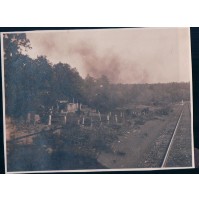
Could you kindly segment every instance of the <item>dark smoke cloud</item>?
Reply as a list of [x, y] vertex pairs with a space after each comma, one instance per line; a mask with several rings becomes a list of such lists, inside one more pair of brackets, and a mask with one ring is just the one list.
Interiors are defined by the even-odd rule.
[[146, 29], [125, 29], [103, 30], [81, 30], [73, 31], [51, 32], [33, 32], [27, 33], [27, 36], [30, 40], [32, 48], [28, 53], [32, 58], [45, 54], [51, 63], [55, 64], [59, 62], [68, 63], [71, 67], [75, 67], [83, 78], [88, 74], [94, 77], [99, 77], [102, 75], [106, 75], [112, 83], [149, 83], [170, 82], [189, 81], [190, 70], [189, 43], [188, 44], [189, 38], [188, 29], [181, 28], [161, 29], [148, 28]]
[[101, 54], [96, 51], [95, 47], [90, 44], [83, 42], [74, 45], [70, 49], [70, 53], [72, 54], [76, 54], [79, 58], [81, 61], [84, 68], [84, 71], [88, 74], [96, 78], [101, 77], [99, 76], [106, 75], [112, 83], [129, 83], [129, 79], [130, 81], [134, 80], [135, 82], [142, 83], [148, 82], [148, 78], [149, 78], [147, 71], [142, 70], [138, 70], [137, 66], [136, 68], [136, 63], [129, 62], [124, 60], [124, 58], [120, 55], [116, 53], [111, 49], [105, 50], [103, 54], [101, 52]]

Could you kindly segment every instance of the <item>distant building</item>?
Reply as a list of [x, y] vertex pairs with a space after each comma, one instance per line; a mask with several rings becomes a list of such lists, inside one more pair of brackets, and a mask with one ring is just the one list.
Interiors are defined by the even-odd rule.
[[81, 108], [82, 104], [80, 103], [71, 103], [66, 100], [59, 100], [61, 101], [57, 101], [57, 108], [58, 112], [63, 113], [74, 113], [79, 110], [81, 110]]
[[67, 106], [67, 112], [72, 112], [73, 113], [77, 111], [78, 111], [78, 103], [68, 103]]

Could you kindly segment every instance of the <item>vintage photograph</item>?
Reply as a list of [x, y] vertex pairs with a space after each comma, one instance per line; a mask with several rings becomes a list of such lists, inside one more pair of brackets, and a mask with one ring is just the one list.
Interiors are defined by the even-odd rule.
[[6, 173], [43, 172], [92, 171], [110, 171], [155, 170], [194, 168], [192, 101], [192, 78], [190, 36], [190, 28], [107, 28], [105, 29], [84, 29], [19, 32], [7, 32], [1, 33], [2, 82], [4, 118], [4, 144]]

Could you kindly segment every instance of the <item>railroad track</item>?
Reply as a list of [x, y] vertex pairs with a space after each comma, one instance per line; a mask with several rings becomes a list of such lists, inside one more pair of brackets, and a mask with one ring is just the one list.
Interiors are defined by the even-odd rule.
[[184, 106], [183, 104], [183, 107], [177, 122], [174, 130], [169, 143], [168, 146], [167, 150], [165, 155], [161, 166], [162, 168], [166, 167], [169, 155], [174, 141], [175, 136], [177, 132], [181, 119], [184, 109], [185, 104]]
[[166, 161], [164, 167], [193, 167], [192, 152], [193, 152], [192, 147], [192, 141], [191, 122], [191, 117], [189, 105], [190, 104], [186, 103], [183, 108], [182, 114], [177, 127], [176, 130], [175, 134], [172, 140], [171, 145], [169, 149], [167, 157], [165, 160]]
[[[159, 132], [161, 133], [159, 135], [148, 150], [149, 151], [145, 153], [140, 161], [136, 167], [139, 168], [157, 168], [174, 167], [178, 166], [180, 158], [181, 160], [186, 162], [187, 158], [182, 157], [184, 150], [188, 148], [186, 147], [185, 149], [184, 144], [188, 145], [187, 144], [187, 138], [190, 139], [189, 135], [186, 135], [185, 132], [187, 132], [188, 126], [185, 130], [185, 127], [188, 125], [183, 125], [184, 124], [185, 116], [188, 120], [190, 118], [186, 116], [188, 111], [187, 103], [186, 103], [182, 106], [178, 106], [173, 113], [174, 114], [170, 114], [165, 122], [165, 123]], [[183, 126], [184, 132], [182, 137], [181, 135], [182, 131], [181, 133], [182, 126]], [[174, 154], [177, 150], [178, 155]], [[177, 163], [175, 163], [176, 161], [175, 161], [177, 157]], [[181, 167], [185, 164], [183, 163], [183, 165], [180, 164]], [[184, 136], [185, 133], [186, 136]]]

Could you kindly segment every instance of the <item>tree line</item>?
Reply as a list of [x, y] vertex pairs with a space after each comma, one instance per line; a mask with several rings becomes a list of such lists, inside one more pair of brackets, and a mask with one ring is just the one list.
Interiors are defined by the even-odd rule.
[[82, 103], [101, 111], [112, 110], [118, 107], [130, 104], [151, 104], [156, 105], [168, 103], [174, 103], [182, 100], [189, 100], [189, 83], [146, 84], [116, 84], [110, 83], [108, 78], [104, 75], [99, 78], [95, 78], [88, 75], [84, 80], [79, 74], [77, 70], [66, 63], [61, 63], [53, 64], [48, 60], [46, 56], [39, 56], [35, 59], [30, 58], [25, 52], [31, 49], [31, 43], [24, 32], [19, 34], [4, 34], [4, 38], [3, 42], [4, 48], [4, 63], [5, 85], [6, 115], [15, 118], [22, 117], [26, 117], [27, 113], [31, 111], [38, 112], [42, 110], [48, 110], [59, 100], [66, 100], [70, 101], [74, 100]]

